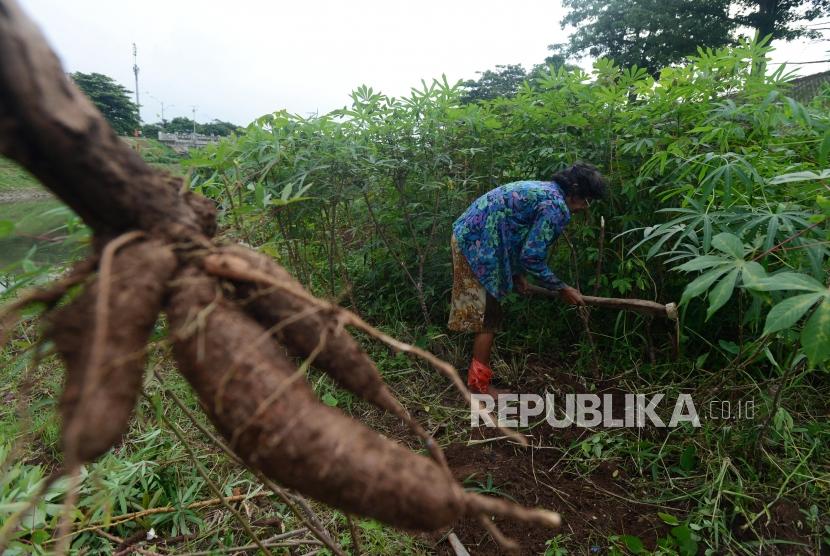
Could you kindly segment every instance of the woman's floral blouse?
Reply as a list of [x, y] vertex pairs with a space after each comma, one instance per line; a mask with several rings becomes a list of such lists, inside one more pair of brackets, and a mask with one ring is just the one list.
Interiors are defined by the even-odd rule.
[[555, 291], [566, 286], [547, 266], [547, 252], [570, 220], [570, 213], [558, 185], [554, 182], [530, 181], [520, 181], [497, 187], [479, 198], [453, 223], [453, 231], [460, 249], [468, 261], [474, 273], [488, 292], [499, 300], [513, 289], [513, 274], [527, 274], [537, 279], [542, 286]]

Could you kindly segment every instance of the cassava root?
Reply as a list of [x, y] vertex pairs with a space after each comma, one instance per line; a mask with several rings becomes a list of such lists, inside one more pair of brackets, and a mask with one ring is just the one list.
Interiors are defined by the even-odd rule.
[[[68, 466], [91, 461], [117, 443], [126, 429], [140, 390], [145, 360], [145, 348], [152, 328], [161, 309], [165, 283], [175, 269], [176, 261], [173, 251], [158, 242], [144, 242], [123, 247], [113, 258], [109, 276], [99, 275], [77, 298], [51, 315], [47, 334], [54, 342], [66, 365], [66, 375], [60, 407], [63, 424], [62, 445]], [[108, 291], [104, 314], [96, 310], [104, 282]], [[93, 336], [96, 330], [101, 330], [104, 337], [100, 346], [94, 346]]]
[[235, 246], [229, 246], [205, 257], [202, 263], [209, 272], [231, 277], [235, 275], [232, 266], [234, 258], [242, 260], [256, 271], [272, 277], [290, 291], [303, 293], [305, 295], [286, 295], [285, 289], [276, 290], [265, 285], [240, 279], [234, 281], [233, 295], [260, 324], [272, 330], [274, 338], [287, 348], [292, 355], [303, 356], [316, 350], [321, 338], [325, 336], [324, 344], [312, 363], [330, 376], [343, 388], [402, 420], [426, 445], [434, 459], [446, 467], [445, 457], [439, 446], [402, 405], [384, 382], [375, 364], [345, 329], [339, 316], [339, 307], [309, 303], [310, 293], [282, 267], [264, 255]]
[[[318, 401], [305, 381], [294, 381], [285, 386], [296, 370], [271, 342], [256, 351], [245, 350], [250, 338], [259, 336], [264, 329], [227, 300], [216, 301], [217, 282], [190, 270], [178, 283], [180, 288], [172, 294], [168, 312], [174, 337], [174, 351], [181, 370], [196, 391], [212, 420], [226, 438], [236, 438], [234, 449], [243, 459], [277, 481], [345, 511], [377, 518], [405, 529], [432, 530], [447, 526], [463, 516], [484, 514], [515, 518], [547, 526], [558, 526], [560, 517], [552, 512], [522, 508], [505, 501], [465, 492], [437, 463], [414, 453]], [[285, 390], [255, 422], [250, 423], [250, 415], [258, 411], [268, 392]], [[225, 372], [233, 375], [224, 381], [220, 413], [215, 410], [217, 390]], [[200, 335], [221, 340], [206, 345], [204, 353], [199, 354]], [[202, 323], [196, 331], [189, 321], [199, 316]], [[235, 430], [239, 425], [247, 428], [240, 433]]]

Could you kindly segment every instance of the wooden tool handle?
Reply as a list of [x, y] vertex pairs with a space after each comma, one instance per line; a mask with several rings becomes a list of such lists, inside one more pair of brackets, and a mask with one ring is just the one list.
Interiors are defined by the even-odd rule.
[[[582, 297], [587, 305], [614, 309], [619, 310], [629, 310], [652, 315], [664, 317], [672, 320], [677, 320], [677, 307], [675, 303], [670, 303], [665, 305], [651, 301], [636, 299], [610, 298], [599, 297], [583, 295]], [[560, 298], [558, 293], [541, 287], [528, 284], [527, 294], [541, 295], [549, 297]]]

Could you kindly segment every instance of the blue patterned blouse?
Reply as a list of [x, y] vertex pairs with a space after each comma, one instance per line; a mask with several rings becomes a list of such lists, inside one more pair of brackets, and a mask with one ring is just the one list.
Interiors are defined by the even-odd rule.
[[479, 197], [453, 224], [453, 231], [461, 251], [469, 262], [473, 272], [488, 292], [496, 298], [501, 299], [513, 289], [513, 274], [529, 274], [548, 289], [557, 290], [566, 286], [547, 266], [548, 251], [570, 220], [571, 216], [559, 187], [555, 182], [529, 181], [520, 181], [500, 186]]

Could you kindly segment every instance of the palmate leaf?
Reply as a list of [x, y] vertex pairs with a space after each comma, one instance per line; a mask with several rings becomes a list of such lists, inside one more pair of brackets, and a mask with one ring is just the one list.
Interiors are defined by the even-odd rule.
[[740, 265], [742, 269], [741, 277], [743, 286], [750, 288], [755, 284], [766, 278], [767, 276], [766, 272], [763, 266], [757, 262], [753, 261], [748, 261]]
[[680, 270], [688, 272], [702, 270], [730, 262], [728, 260], [722, 257], [713, 255], [703, 255], [695, 258], [675, 268], [674, 270]]
[[709, 295], [709, 306], [707, 312], [707, 320], [731, 298], [733, 292], [740, 272], [740, 268], [735, 268], [724, 277], [718, 283], [711, 291]]
[[786, 299], [775, 305], [768, 313], [764, 329], [763, 334], [766, 335], [791, 327], [818, 301], [824, 297], [822, 293], [808, 293], [794, 296]]
[[772, 291], [795, 290], [818, 292], [818, 293], [827, 292], [827, 288], [822, 284], [808, 275], [799, 273], [787, 272], [782, 272], [757, 281], [750, 286], [752, 289], [760, 291]]
[[712, 240], [712, 246], [721, 251], [737, 259], [742, 259], [744, 248], [743, 243], [736, 235], [725, 232], [716, 235]]
[[811, 365], [815, 365], [830, 358], [830, 298], [826, 297], [824, 300], [813, 313], [802, 330], [801, 341], [804, 351]]
[[700, 276], [687, 285], [681, 298], [680, 304], [683, 305], [693, 298], [698, 296], [705, 292], [715, 281], [728, 271], [733, 268], [731, 264], [724, 264], [724, 265], [709, 271]]

